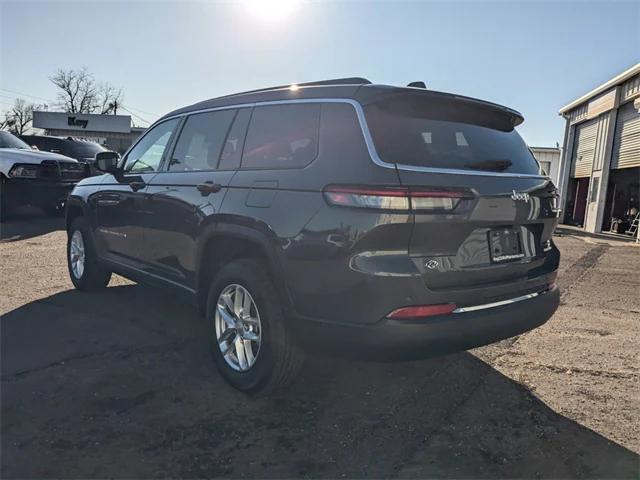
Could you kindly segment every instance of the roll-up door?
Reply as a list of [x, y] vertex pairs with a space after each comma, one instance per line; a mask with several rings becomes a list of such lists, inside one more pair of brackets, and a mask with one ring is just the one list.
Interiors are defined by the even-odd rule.
[[575, 142], [573, 152], [571, 178], [590, 177], [594, 160], [597, 134], [597, 118], [580, 124], [576, 127]]
[[621, 107], [618, 112], [616, 124], [611, 165], [611, 169], [640, 167], [640, 114], [633, 104], [633, 102], [629, 102]]

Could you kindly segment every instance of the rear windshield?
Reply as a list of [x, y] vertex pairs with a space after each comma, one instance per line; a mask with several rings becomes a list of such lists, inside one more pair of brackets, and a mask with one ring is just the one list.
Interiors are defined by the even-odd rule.
[[432, 168], [474, 170], [527, 174], [540, 174], [539, 165], [520, 136], [513, 127], [511, 117], [507, 114], [466, 102], [451, 100], [444, 101], [418, 100], [414, 98], [396, 98], [365, 106], [365, 114], [378, 155], [385, 162]]

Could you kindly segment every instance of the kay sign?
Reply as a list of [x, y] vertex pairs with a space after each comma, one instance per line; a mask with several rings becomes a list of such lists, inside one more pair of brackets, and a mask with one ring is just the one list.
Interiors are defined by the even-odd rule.
[[110, 115], [88, 114], [82, 114], [62, 112], [33, 111], [33, 127], [50, 130], [70, 130], [100, 132], [113, 133], [129, 133], [131, 130], [131, 117], [126, 115]]

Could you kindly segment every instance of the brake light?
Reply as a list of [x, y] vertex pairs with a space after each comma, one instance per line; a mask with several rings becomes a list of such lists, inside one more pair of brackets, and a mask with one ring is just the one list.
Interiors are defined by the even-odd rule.
[[329, 204], [347, 207], [353, 207], [383, 210], [406, 211], [451, 211], [457, 208], [463, 199], [470, 199], [474, 196], [469, 191], [437, 189], [431, 189], [407, 187], [374, 187], [331, 185], [324, 188], [324, 196]]
[[413, 306], [400, 308], [393, 311], [387, 315], [387, 318], [394, 319], [411, 319], [427, 317], [431, 316], [449, 314], [456, 310], [457, 305], [452, 303], [447, 304], [439, 304], [433, 305]]

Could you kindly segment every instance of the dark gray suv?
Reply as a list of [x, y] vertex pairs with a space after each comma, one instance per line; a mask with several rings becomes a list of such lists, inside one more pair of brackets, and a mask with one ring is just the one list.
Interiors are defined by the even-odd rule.
[[344, 79], [254, 91], [210, 100], [171, 112], [156, 122], [121, 159], [109, 152], [97, 154], [97, 165], [105, 174], [80, 181], [67, 202], [68, 261], [71, 278], [77, 289], [105, 288], [113, 271], [134, 280], [183, 291], [198, 303], [208, 323], [213, 356], [221, 373], [234, 387], [250, 393], [287, 383], [300, 368], [302, 351], [313, 348], [373, 358], [414, 359], [483, 345], [530, 330], [549, 319], [558, 306], [559, 292], [554, 283], [560, 255], [551, 238], [558, 220], [557, 191], [514, 128], [524, 120], [517, 111], [484, 101], [417, 88], [374, 85], [363, 79]]

